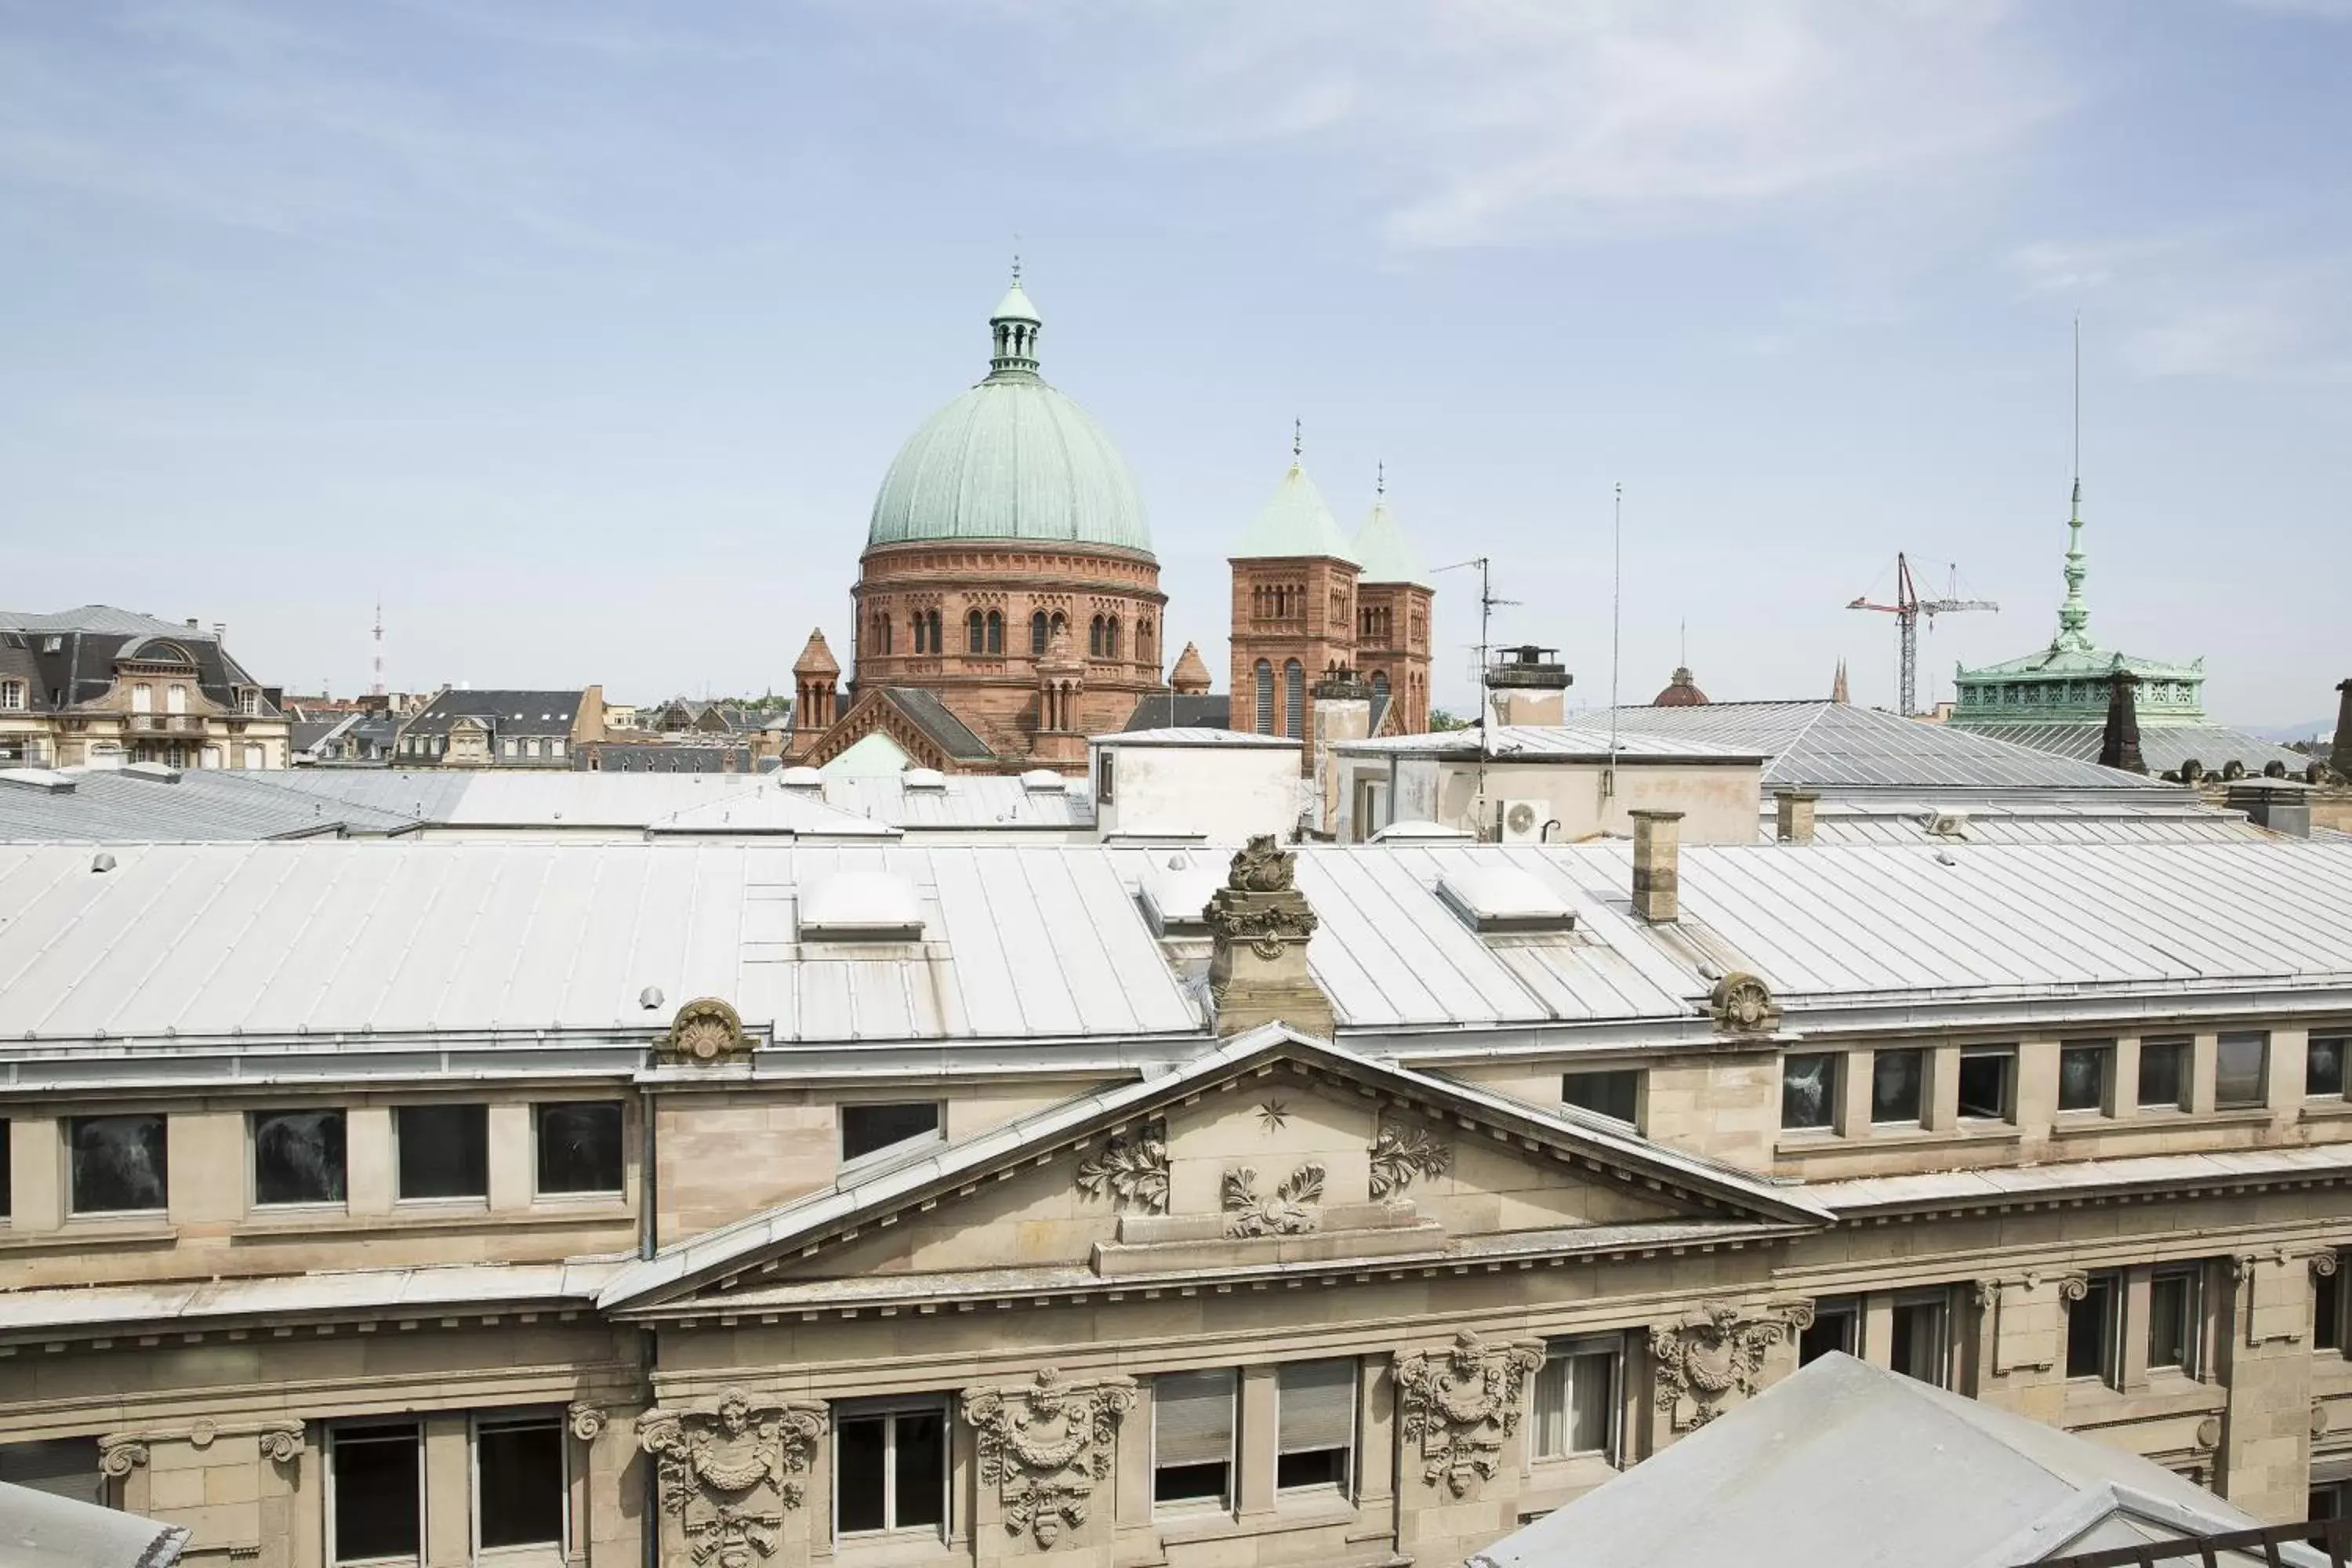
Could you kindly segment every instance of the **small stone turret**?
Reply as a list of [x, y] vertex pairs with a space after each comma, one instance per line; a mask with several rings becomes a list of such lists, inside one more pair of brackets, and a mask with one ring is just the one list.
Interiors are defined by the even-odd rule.
[[1270, 835], [1255, 836], [1233, 858], [1226, 886], [1217, 890], [1202, 913], [1213, 941], [1208, 980], [1220, 1038], [1279, 1021], [1306, 1033], [1330, 1038], [1337, 1021], [1329, 1000], [1311, 977], [1307, 947], [1318, 921], [1307, 900], [1293, 885], [1295, 858]]
[[819, 738], [839, 717], [837, 685], [841, 668], [820, 629], [814, 629], [794, 664], [795, 700], [792, 731], [784, 754], [790, 759], [806, 755]]
[[1205, 695], [1211, 690], [1212, 681], [1211, 674], [1195, 644], [1187, 641], [1170, 675], [1170, 687], [1179, 695]]

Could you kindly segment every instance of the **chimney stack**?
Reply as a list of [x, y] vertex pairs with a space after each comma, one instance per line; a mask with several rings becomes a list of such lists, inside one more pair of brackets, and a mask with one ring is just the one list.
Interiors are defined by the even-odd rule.
[[2352, 679], [2338, 683], [2337, 690], [2341, 693], [2338, 717], [2328, 761], [2329, 767], [2340, 779], [2352, 781]]
[[1814, 842], [1816, 808], [1819, 798], [1818, 793], [1791, 789], [1782, 789], [1775, 793], [1776, 816], [1776, 839], [1782, 843], [1809, 845]]
[[1558, 727], [1564, 721], [1564, 694], [1573, 679], [1554, 656], [1558, 650], [1532, 646], [1497, 648], [1484, 675], [1491, 723], [1503, 726], [1526, 725]]
[[1630, 812], [1634, 823], [1632, 907], [1635, 917], [1648, 923], [1670, 923], [1678, 921], [1678, 825], [1684, 814], [1677, 811], [1637, 809]]
[[2121, 663], [2120, 656], [2109, 677], [2110, 697], [2099, 760], [2100, 765], [2145, 775], [2148, 771], [2141, 754], [2135, 692], [2139, 679]]

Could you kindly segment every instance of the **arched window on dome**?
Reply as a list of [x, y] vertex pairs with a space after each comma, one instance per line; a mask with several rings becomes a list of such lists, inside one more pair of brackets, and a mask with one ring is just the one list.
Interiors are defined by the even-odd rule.
[[1088, 640], [1088, 657], [1098, 658], [1103, 657], [1105, 623], [1103, 616], [1097, 615], [1090, 620]]
[[1260, 658], [1255, 666], [1255, 700], [1254, 728], [1256, 733], [1271, 735], [1274, 731], [1275, 683], [1273, 668], [1268, 661]]
[[1004, 621], [1001, 612], [991, 610], [986, 616], [986, 651], [992, 655], [1000, 655], [1003, 652], [1004, 634]]
[[1286, 661], [1284, 670], [1285, 732], [1294, 740], [1303, 739], [1306, 703], [1303, 665], [1296, 658]]
[[1042, 657], [1047, 649], [1049, 634], [1047, 616], [1044, 611], [1040, 610], [1033, 613], [1030, 624], [1031, 653], [1033, 657]]
[[984, 619], [981, 611], [975, 609], [969, 612], [967, 617], [967, 653], [976, 655], [984, 652]]
[[1117, 616], [1107, 617], [1105, 624], [1104, 642], [1105, 657], [1115, 661], [1120, 658], [1121, 632], [1120, 622]]

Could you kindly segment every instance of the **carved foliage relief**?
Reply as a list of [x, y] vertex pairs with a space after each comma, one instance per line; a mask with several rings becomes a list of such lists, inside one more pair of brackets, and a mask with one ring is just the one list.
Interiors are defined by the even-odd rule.
[[1446, 1351], [1418, 1352], [1400, 1359], [1396, 1373], [1403, 1438], [1420, 1447], [1423, 1481], [1433, 1486], [1444, 1484], [1455, 1498], [1469, 1497], [1480, 1482], [1496, 1475], [1503, 1442], [1520, 1424], [1526, 1379], [1543, 1363], [1543, 1345], [1534, 1340], [1491, 1344], [1465, 1330]]
[[1041, 1370], [1031, 1384], [1003, 1388], [981, 1387], [965, 1390], [960, 1402], [963, 1418], [975, 1431], [980, 1481], [997, 1487], [1007, 1533], [1029, 1536], [1040, 1549], [1050, 1550], [1066, 1531], [1082, 1529], [1095, 1486], [1110, 1475], [1118, 1422], [1134, 1405], [1136, 1386], [1131, 1379], [1113, 1377], [1081, 1383], [1066, 1382], [1055, 1368]]
[[1223, 1173], [1222, 1194], [1227, 1237], [1244, 1237], [1304, 1234], [1317, 1230], [1320, 1218], [1318, 1206], [1324, 1194], [1327, 1172], [1322, 1164], [1311, 1162], [1299, 1166], [1267, 1197], [1256, 1192], [1257, 1175], [1252, 1167], [1231, 1168]]
[[1370, 1152], [1370, 1195], [1376, 1200], [1387, 1198], [1402, 1192], [1417, 1177], [1433, 1177], [1444, 1173], [1451, 1168], [1452, 1148], [1423, 1127], [1381, 1126]]
[[1167, 1212], [1169, 1198], [1169, 1162], [1164, 1124], [1155, 1121], [1132, 1133], [1123, 1133], [1110, 1139], [1100, 1152], [1079, 1162], [1076, 1182], [1080, 1194], [1088, 1199], [1109, 1199], [1117, 1210], [1156, 1214]]
[[1738, 1307], [1712, 1302], [1674, 1323], [1652, 1329], [1651, 1348], [1656, 1365], [1654, 1403], [1668, 1413], [1675, 1430], [1686, 1430], [1705, 1425], [1722, 1413], [1727, 1395], [1756, 1394], [1765, 1355], [1776, 1344], [1812, 1319], [1810, 1303], [1795, 1309], [1790, 1315], [1743, 1320]]
[[692, 1563], [724, 1568], [751, 1568], [778, 1552], [785, 1511], [803, 1502], [801, 1480], [824, 1425], [825, 1405], [804, 1402], [771, 1400], [732, 1388], [707, 1405], [647, 1411], [635, 1420], [639, 1445], [656, 1462], [660, 1508], [673, 1521]]

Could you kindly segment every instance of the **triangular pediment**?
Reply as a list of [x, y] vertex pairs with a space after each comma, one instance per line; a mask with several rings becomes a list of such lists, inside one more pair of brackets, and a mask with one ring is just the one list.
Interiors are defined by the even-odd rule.
[[994, 1288], [1008, 1292], [1129, 1278], [1213, 1278], [1409, 1258], [1426, 1263], [1612, 1247], [1632, 1235], [1665, 1243], [1822, 1225], [1828, 1216], [1752, 1176], [1650, 1143], [1629, 1130], [1376, 1061], [1272, 1025], [1212, 1047], [1173, 1072], [1097, 1092], [892, 1164], [886, 1159], [826, 1189], [665, 1249], [617, 1279], [603, 1296], [609, 1309], [657, 1311], [694, 1301], [748, 1308], [756, 1297], [795, 1300]]

